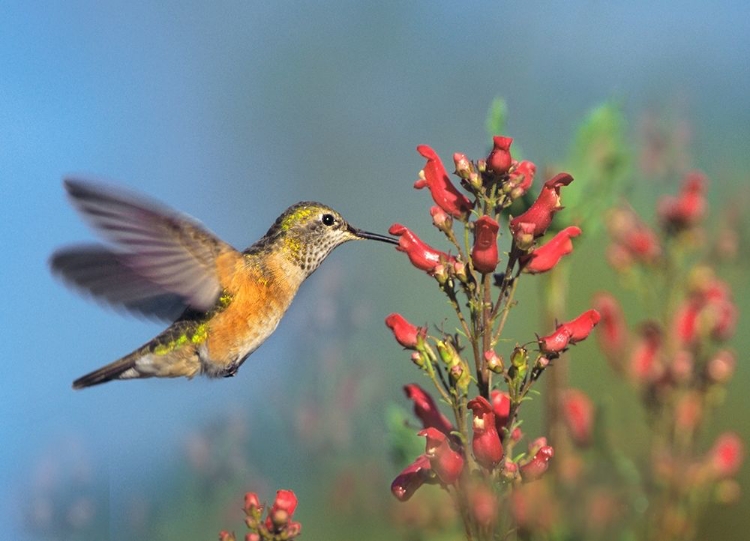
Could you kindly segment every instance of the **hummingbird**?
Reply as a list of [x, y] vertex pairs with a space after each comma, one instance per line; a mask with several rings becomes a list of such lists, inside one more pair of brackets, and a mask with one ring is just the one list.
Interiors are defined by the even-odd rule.
[[213, 234], [196, 220], [137, 194], [92, 181], [70, 178], [63, 181], [70, 200], [82, 215], [111, 245], [82, 245], [63, 248], [52, 255], [50, 262], [52, 272], [68, 284], [98, 299], [140, 315], [172, 322], [162, 333], [125, 356], [75, 380], [72, 388], [79, 389], [115, 380], [155, 377], [233, 377], [241, 365], [275, 330], [304, 280], [314, 272], [334, 248], [348, 241], [369, 239], [398, 245], [397, 239], [357, 229], [350, 225], [338, 212], [323, 204], [307, 201], [294, 204], [282, 213], [262, 238], [243, 251], [239, 251]]

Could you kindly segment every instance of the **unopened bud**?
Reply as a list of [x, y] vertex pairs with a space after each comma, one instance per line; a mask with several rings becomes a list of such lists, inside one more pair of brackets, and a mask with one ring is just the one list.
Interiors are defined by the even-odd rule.
[[454, 153], [453, 157], [455, 166], [455, 172], [457, 176], [464, 180], [469, 180], [471, 174], [473, 170], [471, 163], [468, 159], [465, 154], [459, 153]]
[[484, 357], [487, 364], [487, 368], [494, 373], [499, 374], [503, 372], [504, 366], [503, 359], [496, 354], [494, 350], [490, 350], [485, 352]]
[[421, 352], [413, 352], [411, 355], [411, 359], [413, 363], [417, 366], [421, 368], [423, 368], [425, 363], [424, 358]]

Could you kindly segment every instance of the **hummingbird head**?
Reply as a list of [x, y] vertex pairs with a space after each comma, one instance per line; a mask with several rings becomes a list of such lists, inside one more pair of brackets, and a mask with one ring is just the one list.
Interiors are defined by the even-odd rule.
[[314, 271], [334, 248], [348, 241], [369, 239], [398, 245], [397, 240], [390, 237], [360, 230], [350, 225], [338, 212], [323, 204], [308, 201], [298, 203], [288, 208], [276, 221], [266, 235], [267, 239], [273, 242], [296, 264], [308, 275]]

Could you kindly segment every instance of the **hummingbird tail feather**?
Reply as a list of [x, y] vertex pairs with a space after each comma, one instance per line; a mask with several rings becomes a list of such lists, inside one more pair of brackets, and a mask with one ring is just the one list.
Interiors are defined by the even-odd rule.
[[143, 354], [139, 349], [122, 358], [81, 377], [75, 380], [72, 385], [74, 390], [80, 389], [108, 382], [117, 379], [127, 379], [147, 376], [137, 371], [136, 366], [136, 362]]

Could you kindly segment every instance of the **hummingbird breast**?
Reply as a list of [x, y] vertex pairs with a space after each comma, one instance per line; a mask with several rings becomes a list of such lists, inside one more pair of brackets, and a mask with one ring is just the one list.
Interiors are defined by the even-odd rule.
[[231, 296], [225, 309], [215, 314], [208, 322], [207, 338], [198, 349], [203, 373], [210, 376], [232, 376], [242, 362], [273, 333], [292, 301], [305, 277], [297, 265], [290, 265], [286, 259], [272, 252], [245, 254], [232, 261], [224, 262], [224, 268], [220, 270], [220, 278], [225, 291]]

